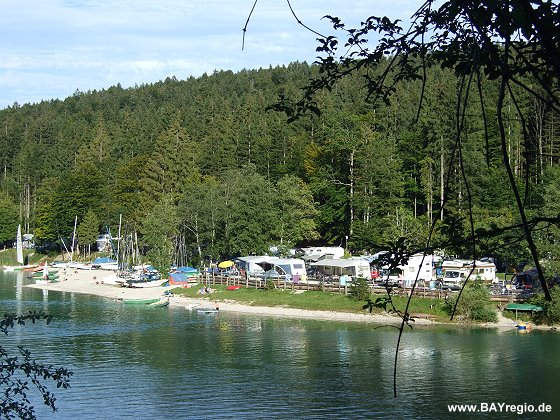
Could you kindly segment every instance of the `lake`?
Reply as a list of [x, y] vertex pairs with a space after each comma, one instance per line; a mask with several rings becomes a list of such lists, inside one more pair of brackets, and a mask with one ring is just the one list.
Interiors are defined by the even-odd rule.
[[[459, 418], [458, 414], [449, 414], [448, 404], [476, 404], [485, 411], [477, 417], [512, 418], [511, 409], [526, 411], [543, 403], [552, 406], [548, 418], [558, 417], [560, 406], [558, 374], [560, 370], [560, 332], [535, 330], [525, 334], [516, 331], [478, 328], [415, 327], [405, 333], [399, 355], [397, 377], [398, 397], [393, 399], [393, 365], [398, 331], [390, 327], [362, 324], [263, 317], [229, 313], [199, 314], [180, 307], [148, 308], [86, 295], [50, 292], [22, 287], [29, 281], [20, 273], [0, 273], [0, 306], [3, 314], [43, 309], [56, 317], [49, 326], [42, 322], [15, 328], [0, 343], [7, 348], [23, 343], [42, 363], [65, 366], [74, 372], [69, 390], [53, 389], [59, 411], [52, 413], [37, 400], [35, 404], [39, 419], [228, 419], [292, 419]], [[510, 414], [496, 413], [504, 403], [517, 405], [509, 408]], [[546, 418], [543, 414], [527, 413], [522, 418]]]

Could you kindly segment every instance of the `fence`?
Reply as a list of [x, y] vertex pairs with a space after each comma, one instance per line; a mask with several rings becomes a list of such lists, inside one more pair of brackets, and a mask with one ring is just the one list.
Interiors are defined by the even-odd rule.
[[[295, 291], [296, 290], [319, 291], [338, 293], [348, 295], [350, 285], [341, 285], [337, 279], [332, 279], [318, 278], [310, 276], [304, 281], [292, 281], [285, 278], [265, 278], [253, 276], [226, 276], [207, 273], [199, 276], [199, 281], [209, 286], [217, 285], [236, 286], [241, 286], [247, 288], [263, 289], [272, 288]], [[444, 299], [449, 296], [450, 291], [438, 288], [433, 289], [423, 284], [419, 284], [415, 289], [415, 295], [430, 298]], [[508, 295], [499, 295], [491, 296], [491, 300], [501, 302], [513, 302], [521, 299], [513, 293]], [[406, 296], [410, 295], [411, 287], [393, 287], [392, 294], [400, 296]], [[370, 283], [370, 288], [372, 293], [382, 294], [386, 293], [386, 289], [381, 283]]]

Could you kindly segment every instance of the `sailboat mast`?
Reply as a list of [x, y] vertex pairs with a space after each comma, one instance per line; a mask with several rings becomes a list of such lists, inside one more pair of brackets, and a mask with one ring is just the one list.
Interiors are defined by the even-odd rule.
[[73, 261], [74, 248], [75, 244], [75, 240], [77, 223], [77, 214], [75, 217], [74, 229], [73, 232], [71, 250], [71, 261]]
[[17, 262], [22, 266], [24, 261], [23, 254], [22, 236], [21, 231], [21, 225], [18, 225], [18, 228], [16, 240], [16, 252]]
[[119, 219], [118, 237], [117, 240], [117, 253], [116, 257], [117, 265], [118, 269], [120, 267], [119, 264], [120, 244], [121, 232], [122, 218], [122, 214], [120, 214]]

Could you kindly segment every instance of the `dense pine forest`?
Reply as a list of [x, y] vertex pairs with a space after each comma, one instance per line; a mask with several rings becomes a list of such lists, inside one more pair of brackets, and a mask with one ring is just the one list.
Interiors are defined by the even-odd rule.
[[[530, 259], [506, 176], [495, 114], [482, 113], [478, 96], [465, 99], [465, 119], [455, 109], [461, 81], [449, 70], [430, 68], [426, 83], [398, 82], [388, 102], [368, 100], [362, 77], [357, 73], [319, 94], [320, 115], [310, 112], [289, 124], [285, 114], [269, 109], [282, 98], [297, 98], [310, 77], [319, 75], [317, 66], [294, 62], [287, 66], [237, 72], [224, 71], [180, 81], [176, 78], [126, 89], [116, 86], [101, 91], [77, 92], [67, 99], [13, 106], [0, 111], [0, 161], [2, 166], [0, 208], [0, 241], [9, 246], [20, 223], [26, 232], [33, 233], [38, 245], [56, 244], [72, 235], [75, 219], [81, 251], [94, 246], [97, 235], [110, 229], [114, 236], [120, 224], [122, 237], [138, 243], [151, 260], [199, 264], [205, 259], [268, 252], [270, 245], [282, 249], [314, 243], [342, 245], [355, 254], [402, 246], [412, 250], [423, 248], [433, 220], [438, 220], [431, 245], [457, 257], [469, 252], [472, 239], [471, 216], [480, 255], [493, 257], [505, 264], [519, 264]], [[560, 212], [557, 192], [560, 188], [558, 122], [560, 117], [534, 98], [512, 104], [506, 96], [508, 158], [518, 182], [528, 214], [542, 221]], [[544, 259], [556, 254], [554, 228], [542, 223], [533, 227]], [[488, 104], [496, 101], [497, 83], [483, 79], [480, 88]], [[457, 124], [464, 124], [460, 148], [455, 150]], [[518, 108], [523, 110], [530, 132], [523, 134]], [[417, 106], [423, 94], [423, 107]]]

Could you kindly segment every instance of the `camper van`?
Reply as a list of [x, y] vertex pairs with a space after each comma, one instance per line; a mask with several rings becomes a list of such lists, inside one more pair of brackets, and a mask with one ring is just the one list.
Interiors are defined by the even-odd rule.
[[469, 280], [480, 280], [487, 283], [497, 283], [495, 263], [488, 261], [475, 261], [474, 270], [473, 269], [473, 261], [465, 260], [449, 260], [442, 263], [442, 273], [441, 284], [443, 288], [452, 289], [460, 289], [470, 273]]

